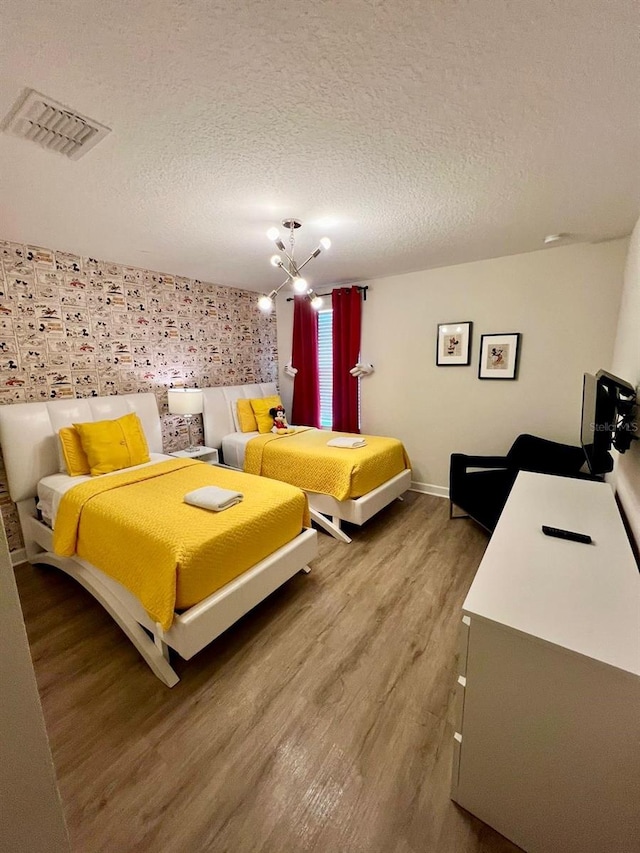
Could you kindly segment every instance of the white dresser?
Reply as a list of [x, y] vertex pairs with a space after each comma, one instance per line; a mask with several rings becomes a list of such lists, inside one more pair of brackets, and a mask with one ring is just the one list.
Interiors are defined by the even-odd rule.
[[[640, 851], [640, 576], [609, 484], [524, 472], [520, 473], [463, 606], [452, 776], [452, 799], [530, 853], [630, 853]], [[544, 536], [541, 524], [590, 534], [594, 544], [588, 545]]]

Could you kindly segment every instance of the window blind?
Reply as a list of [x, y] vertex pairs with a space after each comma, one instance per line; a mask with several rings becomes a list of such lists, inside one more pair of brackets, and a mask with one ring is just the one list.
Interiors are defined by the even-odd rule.
[[320, 398], [320, 424], [322, 428], [331, 429], [333, 424], [332, 400], [333, 372], [332, 334], [333, 322], [333, 311], [329, 309], [318, 311], [318, 355]]

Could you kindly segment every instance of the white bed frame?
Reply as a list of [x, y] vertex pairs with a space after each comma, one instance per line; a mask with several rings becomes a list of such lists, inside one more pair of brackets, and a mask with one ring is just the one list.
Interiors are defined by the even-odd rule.
[[17, 505], [28, 560], [32, 563], [43, 563], [62, 570], [83, 585], [104, 607], [129, 638], [158, 678], [171, 688], [180, 680], [169, 662], [169, 648], [188, 660], [286, 581], [299, 571], [310, 572], [308, 564], [317, 554], [317, 533], [306, 529], [293, 540], [187, 611], [175, 615], [171, 627], [166, 631], [150, 618], [136, 597], [119, 583], [89, 563], [79, 558], [60, 557], [53, 552], [51, 529], [38, 519], [36, 507], [37, 484], [41, 478], [59, 471], [57, 430], [72, 423], [116, 418], [133, 411], [139, 414], [151, 452], [162, 453], [161, 427], [155, 396], [150, 393], [8, 405], [0, 406], [0, 436], [11, 498]]
[[[329, 495], [313, 492], [307, 492], [312, 520], [319, 526], [335, 538], [346, 543], [351, 543], [350, 539], [341, 528], [341, 522], [346, 521], [360, 526], [394, 500], [400, 498], [411, 486], [411, 472], [408, 468], [360, 498], [340, 501]], [[210, 447], [220, 449], [224, 437], [235, 431], [231, 405], [239, 398], [256, 398], [270, 396], [278, 393], [275, 383], [263, 383], [209, 388], [203, 389], [204, 399], [204, 428], [205, 444]]]

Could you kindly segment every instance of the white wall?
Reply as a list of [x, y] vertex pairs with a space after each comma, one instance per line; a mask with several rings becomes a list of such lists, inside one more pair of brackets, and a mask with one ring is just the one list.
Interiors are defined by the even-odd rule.
[[62, 853], [69, 850], [68, 838], [59, 796], [24, 624], [4, 529], [0, 518], [0, 645], [2, 652], [0, 659], [0, 810], [0, 850], [16, 853]]
[[[282, 401], [288, 416], [288, 420], [291, 420], [292, 405], [293, 379], [284, 374], [284, 368], [291, 358], [293, 322], [293, 301], [287, 303], [284, 288], [276, 302], [277, 324], [277, 336], [279, 367], [278, 384]], [[326, 300], [327, 306], [331, 300]]]
[[[614, 374], [631, 383], [637, 388], [640, 386], [640, 219], [631, 237], [624, 276], [624, 283], [616, 336], [612, 370]], [[617, 458], [614, 476], [616, 489], [639, 549], [640, 547], [640, 441], [636, 441], [624, 455], [613, 453]], [[640, 406], [635, 421], [640, 423]]]
[[[373, 280], [363, 310], [362, 358], [375, 364], [375, 374], [362, 380], [362, 431], [397, 436], [405, 442], [412, 461], [414, 482], [447, 488], [450, 453], [505, 453], [518, 433], [529, 432], [559, 441], [578, 444], [583, 373], [611, 368], [628, 239], [596, 244], [582, 244]], [[481, 333], [522, 332], [519, 377], [517, 381], [489, 381], [476, 378]], [[467, 367], [435, 367], [436, 333], [438, 322], [473, 321], [472, 363]], [[291, 350], [292, 303], [278, 300], [278, 339], [281, 389], [285, 407], [290, 411], [292, 381], [281, 373]]]

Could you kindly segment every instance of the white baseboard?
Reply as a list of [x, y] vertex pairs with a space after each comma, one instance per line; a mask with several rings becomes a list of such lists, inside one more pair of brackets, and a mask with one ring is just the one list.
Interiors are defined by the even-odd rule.
[[14, 567], [22, 563], [27, 561], [27, 557], [25, 548], [22, 548], [15, 551], [11, 552], [11, 558], [12, 566]]
[[418, 493], [427, 494], [448, 499], [449, 495], [449, 491], [448, 487], [414, 481], [412, 481], [410, 490]]

